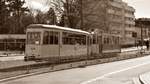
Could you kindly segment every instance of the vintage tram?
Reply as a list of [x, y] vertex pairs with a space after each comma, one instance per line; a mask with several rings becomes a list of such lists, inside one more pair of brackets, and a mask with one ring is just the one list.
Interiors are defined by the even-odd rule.
[[92, 34], [88, 32], [76, 29], [69, 28], [52, 25], [36, 24], [32, 24], [28, 26], [26, 34], [27, 34], [26, 45], [26, 51], [25, 60], [47, 60], [53, 63], [60, 62], [77, 61], [98, 58], [102, 57], [103, 54], [108, 53], [116, 53], [120, 52], [121, 49], [119, 43], [119, 38], [118, 36], [114, 36], [107, 34]]

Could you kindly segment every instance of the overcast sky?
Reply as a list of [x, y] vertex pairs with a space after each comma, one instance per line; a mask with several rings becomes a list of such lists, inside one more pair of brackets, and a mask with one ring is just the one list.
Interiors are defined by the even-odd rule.
[[149, 10], [150, 6], [150, 0], [123, 0], [126, 2], [131, 6], [132, 6], [136, 9], [136, 13], [135, 14], [136, 18], [142, 17], [146, 17], [150, 18], [150, 8]]
[[[142, 17], [146, 17], [150, 18], [150, 8], [149, 10], [150, 6], [150, 0], [122, 0], [126, 2], [131, 6], [133, 6], [136, 10], [135, 14], [136, 18]], [[31, 6], [35, 9], [39, 9], [43, 11], [44, 11], [48, 10], [48, 6], [45, 6], [45, 1], [47, 0], [26, 0], [26, 1], [28, 5], [33, 5]]]

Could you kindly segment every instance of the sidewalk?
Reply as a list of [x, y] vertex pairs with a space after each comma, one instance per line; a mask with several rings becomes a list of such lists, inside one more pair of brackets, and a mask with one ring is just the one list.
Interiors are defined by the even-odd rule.
[[0, 57], [4, 57], [15, 56], [19, 56], [22, 55], [20, 56], [24, 55], [24, 52], [20, 51], [0, 51]]
[[[122, 47], [121, 52], [127, 52], [134, 51], [141, 50], [142, 47], [132, 47], [128, 48], [123, 48]], [[143, 46], [143, 49], [146, 49], [146, 46]]]

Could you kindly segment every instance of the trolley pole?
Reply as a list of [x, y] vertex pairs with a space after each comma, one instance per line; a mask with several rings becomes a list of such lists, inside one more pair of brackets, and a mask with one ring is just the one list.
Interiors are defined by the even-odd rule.
[[80, 0], [80, 17], [81, 21], [80, 28], [83, 29], [83, 2], [84, 1]]

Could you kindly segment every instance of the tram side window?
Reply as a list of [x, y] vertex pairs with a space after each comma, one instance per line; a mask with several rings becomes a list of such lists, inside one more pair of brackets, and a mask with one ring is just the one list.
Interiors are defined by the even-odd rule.
[[50, 44], [58, 44], [58, 40], [59, 34], [60, 33], [51, 31], [50, 34]]
[[96, 37], [97, 36], [93, 35], [93, 44], [94, 44], [98, 43], [96, 41]]
[[109, 40], [109, 44], [112, 44], [112, 37], [110, 35]]
[[75, 43], [75, 39], [73, 38], [71, 33], [63, 32], [63, 44], [65, 44], [74, 45]]
[[48, 36], [48, 32], [44, 32], [43, 44], [48, 44], [49, 40]]
[[107, 44], [110, 44], [110, 39], [111, 38], [107, 37]]
[[117, 36], [117, 44], [119, 44], [119, 38]]
[[59, 33], [54, 31], [45, 31], [44, 33], [43, 44], [58, 44], [58, 43], [59, 39], [58, 41], [59, 37]]
[[104, 44], [107, 44], [107, 38], [105, 36], [104, 40]]
[[69, 45], [73, 45], [77, 44], [82, 45], [86, 45], [86, 35], [79, 34], [75, 34], [66, 32], [63, 32], [63, 44]]
[[75, 38], [75, 42], [80, 45], [86, 45], [86, 35], [77, 34], [73, 37]]
[[40, 36], [40, 32], [28, 32], [27, 35], [27, 43], [30, 44], [40, 44], [40, 38], [41, 40]]
[[119, 44], [119, 37], [115, 37], [115, 44]]

